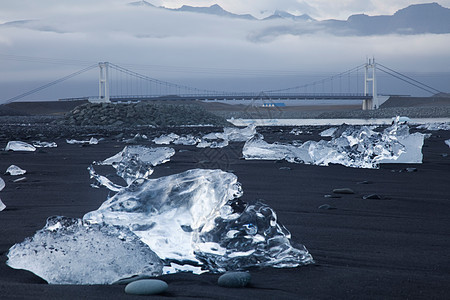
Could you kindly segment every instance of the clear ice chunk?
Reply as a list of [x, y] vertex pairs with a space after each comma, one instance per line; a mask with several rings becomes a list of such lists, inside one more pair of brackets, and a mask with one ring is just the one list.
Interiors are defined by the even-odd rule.
[[450, 139], [446, 140], [445, 139], [445, 144], [449, 146], [450, 148]]
[[110, 284], [118, 280], [136, 275], [158, 276], [162, 274], [162, 263], [156, 254], [135, 235], [127, 229], [108, 225], [90, 225], [79, 219], [57, 216], [49, 218], [44, 228], [36, 232], [34, 236], [26, 239], [21, 243], [16, 244], [9, 249], [7, 265], [13, 268], [29, 270], [45, 280], [50, 284]]
[[6, 186], [5, 182], [1, 177], [0, 180], [0, 191], [2, 191], [5, 187]]
[[245, 159], [281, 160], [284, 159], [290, 162], [310, 164], [325, 166], [332, 164], [341, 164], [348, 167], [365, 168], [377, 168], [380, 163], [422, 163], [422, 154], [421, 150], [423, 145], [425, 135], [418, 133], [410, 134], [408, 126], [395, 123], [390, 127], [386, 128], [383, 132], [375, 132], [372, 127], [364, 126], [354, 126], [342, 125], [335, 130], [331, 135], [332, 139], [329, 141], [322, 140], [318, 142], [312, 141], [308, 141], [300, 145], [280, 144], [276, 143], [270, 144], [264, 141], [262, 135], [257, 135], [245, 143], [243, 149], [243, 155]]
[[337, 129], [337, 127], [333, 127], [329, 128], [321, 132], [319, 135], [323, 137], [329, 137], [333, 136], [334, 133]]
[[424, 124], [417, 127], [419, 129], [424, 129], [429, 131], [446, 130], [450, 130], [450, 123], [430, 123], [428, 124]]
[[173, 144], [180, 145], [196, 145], [200, 140], [192, 135], [188, 134], [189, 135], [179, 137], [173, 140]]
[[71, 144], [87, 144], [94, 145], [98, 144], [99, 140], [93, 137], [92, 137], [88, 140], [80, 140], [70, 139], [66, 139], [66, 143]]
[[[107, 224], [127, 227], [138, 236], [167, 264], [183, 262], [195, 266], [203, 263], [203, 268], [217, 273], [224, 270], [241, 269], [260, 265], [262, 255], [267, 257], [262, 261], [264, 266], [297, 266], [301, 264], [311, 263], [312, 259], [304, 247], [294, 250], [289, 241], [290, 237], [276, 219], [274, 212], [266, 206], [258, 205], [256, 209], [249, 205], [247, 210], [233, 210], [233, 204], [243, 193], [235, 175], [219, 170], [194, 169], [178, 174], [156, 179], [138, 179], [102, 204], [100, 208], [85, 215], [82, 220], [91, 224]], [[240, 246], [229, 242], [229, 232], [234, 230], [238, 232], [246, 232], [245, 237], [236, 233], [236, 237], [247, 244]], [[227, 255], [221, 259], [217, 255]], [[260, 228], [251, 228], [254, 224]], [[247, 240], [247, 235], [253, 236]]]
[[21, 168], [15, 165], [10, 165], [12, 166], [9, 166], [5, 173], [14, 176], [22, 175], [26, 173], [26, 170], [21, 169]]
[[31, 152], [36, 151], [36, 148], [34, 146], [24, 142], [20, 141], [9, 141], [6, 146], [5, 151], [26, 151]]
[[175, 150], [173, 148], [165, 147], [159, 147], [153, 148], [140, 145], [134, 146], [126, 146], [122, 151], [111, 157], [101, 162], [96, 162], [97, 165], [112, 165], [116, 170], [118, 175], [124, 179], [129, 185], [135, 180], [139, 178], [148, 178], [153, 172], [153, 167], [157, 165], [162, 164], [170, 160], [171, 157], [175, 154]]
[[167, 145], [173, 142], [174, 140], [179, 138], [179, 135], [178, 135], [174, 133], [171, 133], [167, 135], [162, 135], [153, 139], [152, 141], [156, 144], [163, 145]]
[[54, 142], [49, 142], [35, 141], [34, 143], [33, 141], [33, 146], [37, 148], [53, 148], [57, 147], [57, 144]]
[[6, 207], [6, 206], [2, 201], [0, 198], [0, 211], [3, 211]]

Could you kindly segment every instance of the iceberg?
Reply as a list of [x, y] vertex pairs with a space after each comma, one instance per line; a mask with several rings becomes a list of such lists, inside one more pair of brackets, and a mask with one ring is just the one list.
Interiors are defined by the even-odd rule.
[[174, 263], [196, 266], [200, 265], [204, 269], [214, 272], [223, 272], [227, 270], [236, 270], [259, 266], [292, 267], [312, 263], [312, 257], [304, 247], [294, 248], [290, 243], [290, 235], [284, 227], [278, 224], [276, 214], [268, 206], [261, 204], [249, 205], [238, 199], [244, 194], [235, 174], [218, 170], [194, 169], [179, 174], [153, 179], [138, 179], [106, 201], [95, 211], [89, 212], [82, 218], [86, 224], [110, 225], [126, 227], [135, 234], [146, 244], [169, 266]]
[[[134, 146], [127, 146], [120, 152], [115, 155], [100, 162], [94, 162], [98, 165], [112, 165], [116, 170], [118, 175], [124, 179], [129, 185], [135, 180], [139, 178], [148, 178], [153, 172], [153, 167], [157, 165], [162, 164], [170, 160], [170, 159], [175, 153], [174, 149], [166, 147], [161, 147], [153, 148], [140, 145]], [[95, 177], [93, 172], [93, 168], [90, 168], [91, 177]], [[107, 181], [103, 181], [102, 184], [106, 182]]]
[[36, 148], [34, 146], [24, 142], [20, 141], [9, 141], [6, 146], [5, 151], [26, 151], [31, 152], [36, 151]]
[[339, 164], [350, 167], [361, 168], [378, 168], [380, 163], [422, 163], [422, 154], [421, 150], [424, 142], [425, 135], [420, 133], [410, 134], [408, 125], [401, 125], [395, 123], [390, 127], [386, 128], [383, 132], [375, 132], [372, 127], [364, 126], [356, 126], [342, 125], [334, 130], [326, 133], [331, 135], [332, 139], [329, 141], [308, 141], [300, 145], [282, 144], [275, 143], [271, 144], [264, 141], [262, 135], [257, 134], [251, 139], [247, 141], [243, 148], [243, 158], [251, 160], [257, 159], [270, 160], [285, 160], [295, 163], [301, 163], [327, 166], [330, 164]]
[[13, 176], [22, 175], [26, 173], [26, 170], [24, 170], [19, 167], [15, 165], [10, 165], [12, 166], [9, 166], [5, 173]]
[[124, 228], [107, 225], [100, 226], [87, 224], [79, 219], [57, 216], [49, 217], [44, 228], [36, 232], [34, 236], [12, 246], [7, 254], [8, 258], [7, 265], [13, 268], [29, 270], [45, 280], [50, 284], [111, 284], [118, 280], [136, 275], [157, 276], [162, 274], [162, 262], [154, 252], [130, 231]]

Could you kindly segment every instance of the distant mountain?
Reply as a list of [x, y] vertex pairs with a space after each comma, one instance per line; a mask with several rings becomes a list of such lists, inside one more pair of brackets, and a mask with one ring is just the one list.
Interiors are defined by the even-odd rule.
[[127, 5], [133, 6], [137, 6], [152, 7], [157, 7], [152, 4], [146, 1], [142, 0], [143, 1], [132, 2]]
[[414, 34], [433, 33], [437, 34], [450, 33], [450, 9], [443, 7], [437, 3], [422, 4], [412, 5], [398, 11], [393, 15], [370, 16], [363, 14], [352, 15], [346, 21], [332, 20], [328, 20], [320, 22], [327, 30], [337, 34], [354, 35], [373, 35], [396, 34]]
[[196, 7], [185, 5], [179, 8], [175, 9], [170, 9], [175, 11], [190, 12], [198, 13], [209, 14], [226, 17], [245, 19], [252, 20], [256, 20], [256, 18], [249, 14], [240, 15], [231, 13], [225, 10], [220, 6], [216, 4], [213, 5], [209, 7]]
[[286, 19], [296, 21], [315, 21], [315, 19], [311, 18], [309, 15], [305, 14], [297, 16], [284, 11], [276, 10], [273, 14], [263, 19], [264, 20], [284, 19]]

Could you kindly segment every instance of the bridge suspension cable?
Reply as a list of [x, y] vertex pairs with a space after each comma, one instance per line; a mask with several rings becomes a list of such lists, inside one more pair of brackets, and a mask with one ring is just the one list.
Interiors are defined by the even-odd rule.
[[342, 72], [326, 78], [312, 82], [307, 84], [299, 85], [293, 87], [283, 88], [281, 89], [265, 90], [264, 93], [274, 93], [287, 92], [302, 89], [306, 89], [309, 87], [313, 86], [315, 90], [317, 85], [321, 85], [323, 90], [324, 90], [326, 82], [330, 82], [330, 87], [331, 93], [332, 93], [334, 85], [333, 79], [339, 79], [339, 89], [342, 89], [342, 78], [347, 76], [347, 82], [350, 87], [350, 75], [356, 73], [356, 78], [357, 82], [356, 85], [359, 86], [358, 79], [359, 75], [359, 71], [365, 67], [365, 63], [360, 65], [346, 71]]
[[81, 74], [91, 70], [97, 67], [97, 63], [88, 67], [63, 77], [51, 82], [39, 87], [26, 92], [16, 96], [8, 99], [4, 102], [5, 104], [10, 103], [23, 98], [27, 96], [35, 93], [45, 89], [62, 82]]
[[378, 69], [379, 70], [387, 74], [405, 82], [431, 94], [435, 94], [440, 93], [442, 92], [430, 86], [416, 80], [408, 76], [394, 70], [383, 65], [379, 63], [377, 63]]

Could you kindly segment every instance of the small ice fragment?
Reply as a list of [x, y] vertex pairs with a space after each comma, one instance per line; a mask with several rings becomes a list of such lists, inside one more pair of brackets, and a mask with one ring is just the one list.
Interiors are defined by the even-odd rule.
[[173, 141], [173, 144], [180, 145], [196, 145], [200, 140], [192, 135], [188, 134], [190, 135], [182, 136], [178, 138]]
[[27, 151], [32, 152], [36, 150], [37, 149], [33, 146], [27, 143], [20, 141], [9, 141], [5, 149], [5, 151]]
[[[153, 167], [157, 165], [162, 164], [170, 160], [170, 159], [175, 153], [174, 149], [166, 147], [160, 147], [154, 148], [138, 145], [134, 146], [126, 146], [122, 151], [111, 157], [101, 162], [95, 162], [99, 165], [112, 165], [117, 170], [117, 174], [125, 180], [130, 185], [134, 180], [141, 178], [148, 178], [153, 172]], [[106, 186], [109, 188], [111, 182], [108, 179], [97, 176], [90, 175], [100, 181], [101, 184]]]
[[57, 144], [54, 142], [49, 142], [35, 141], [34, 143], [33, 141], [33, 146], [37, 148], [53, 148], [57, 147]]
[[430, 123], [428, 124], [424, 124], [417, 127], [419, 129], [424, 129], [429, 131], [446, 130], [450, 130], [450, 123]]
[[162, 135], [159, 137], [157, 137], [152, 140], [155, 144], [166, 145], [170, 144], [172, 142], [180, 136], [174, 133], [171, 133], [167, 135]]
[[445, 144], [447, 144], [450, 148], [450, 139], [446, 140], [445, 139]]
[[5, 185], [6, 185], [4, 180], [1, 178], [0, 179], [0, 191], [4, 189]]
[[15, 183], [20, 182], [22, 181], [25, 181], [26, 179], [26, 177], [21, 177], [12, 181]]
[[91, 225], [82, 221], [83, 220], [57, 216], [49, 218], [45, 227], [37, 232], [32, 238], [27, 238], [21, 243], [16, 244], [9, 249], [7, 265], [16, 269], [23, 269], [31, 271], [51, 284], [111, 284], [121, 279], [136, 275], [157, 276], [162, 275], [162, 262], [155, 253], [128, 229], [104, 224]]
[[0, 198], [0, 211], [3, 211], [6, 207], [6, 206], [1, 200]]
[[13, 176], [22, 175], [26, 173], [26, 170], [24, 170], [19, 167], [15, 165], [11, 165], [6, 171], [5, 174], [9, 174]]
[[70, 139], [66, 139], [66, 143], [71, 144], [88, 144], [93, 145], [98, 144], [99, 140], [93, 137], [92, 137], [88, 140], [80, 140]]
[[334, 133], [337, 129], [337, 127], [333, 127], [329, 128], [325, 130], [320, 133], [320, 136], [325, 137], [332, 137]]

